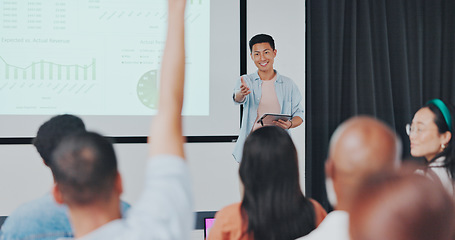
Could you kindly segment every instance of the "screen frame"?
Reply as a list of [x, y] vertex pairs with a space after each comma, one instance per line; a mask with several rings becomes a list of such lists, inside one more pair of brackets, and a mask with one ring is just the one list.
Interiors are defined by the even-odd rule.
[[[239, 0], [240, 20], [239, 33], [240, 57], [239, 76], [247, 73], [248, 48], [247, 45], [248, 40], [247, 35], [247, 0]], [[189, 143], [230, 142], [236, 142], [238, 135], [227, 134], [205, 135], [189, 135], [184, 133], [187, 142]], [[126, 144], [133, 143], [147, 143], [147, 136], [139, 134], [126, 134], [114, 135], [104, 134], [101, 131], [101, 134], [110, 139], [114, 143]], [[0, 145], [7, 144], [5, 145], [14, 144], [31, 144], [35, 135], [27, 135], [21, 134], [15, 135], [11, 134], [11, 135], [0, 136]], [[6, 124], [17, 124], [13, 118], [6, 116]], [[43, 122], [47, 120], [52, 116], [46, 116], [35, 116]], [[239, 127], [241, 126], [242, 112], [242, 105], [239, 109], [240, 116], [239, 121]], [[21, 115], [25, 118], [30, 117], [27, 115]], [[149, 119], [152, 117], [144, 117], [144, 119]], [[90, 118], [97, 116], [86, 116]], [[1, 117], [4, 118], [5, 115]], [[37, 129], [35, 125], [35, 129]], [[185, 122], [184, 127], [185, 129]]]

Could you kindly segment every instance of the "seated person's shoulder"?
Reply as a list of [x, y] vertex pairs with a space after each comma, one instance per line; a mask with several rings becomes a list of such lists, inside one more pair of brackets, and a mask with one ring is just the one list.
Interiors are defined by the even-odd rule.
[[[47, 236], [60, 237], [69, 237], [73, 236], [71, 226], [68, 217], [67, 206], [57, 204], [49, 192], [45, 195], [32, 201], [25, 203], [17, 208], [5, 221], [1, 229], [2, 235], [2, 239], [15, 239], [31, 237], [35, 235], [41, 236], [41, 239]], [[121, 201], [121, 207], [122, 215], [127, 213], [130, 208], [129, 204], [123, 201]]]
[[217, 212], [217, 216], [219, 214], [224, 215], [228, 215], [236, 213], [239, 213], [241, 208], [241, 202], [237, 202], [239, 203], [234, 203], [226, 206], [221, 209], [221, 210]]
[[218, 211], [215, 216], [216, 221], [217, 221], [228, 224], [231, 222], [240, 222], [242, 218], [241, 215], [241, 203], [239, 202], [240, 203], [235, 203], [227, 206]]
[[48, 234], [58, 234], [58, 236], [70, 236], [72, 233], [71, 227], [67, 215], [67, 211], [66, 207], [58, 205], [52, 198], [51, 194], [47, 194], [42, 197], [26, 203], [17, 208], [5, 221], [1, 230], [3, 239], [15, 239], [35, 235], [45, 236]]
[[124, 217], [128, 212], [131, 207], [132, 206], [128, 203], [124, 201], [121, 201], [121, 209], [122, 217]]
[[308, 198], [312, 204], [314, 208], [315, 215], [316, 221], [316, 226], [318, 226], [324, 219], [327, 215], [327, 213], [325, 209], [324, 209], [320, 203], [313, 199], [309, 198]]

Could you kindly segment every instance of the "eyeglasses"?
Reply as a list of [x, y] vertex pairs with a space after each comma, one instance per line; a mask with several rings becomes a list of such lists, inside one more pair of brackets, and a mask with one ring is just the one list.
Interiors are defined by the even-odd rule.
[[406, 127], [406, 132], [408, 136], [409, 136], [413, 133], [418, 135], [422, 133], [423, 131], [428, 130], [419, 126], [412, 126], [411, 124], [407, 124]]
[[408, 136], [410, 136], [412, 132], [418, 131], [418, 128], [412, 127], [411, 128], [411, 124], [406, 124], [406, 132]]

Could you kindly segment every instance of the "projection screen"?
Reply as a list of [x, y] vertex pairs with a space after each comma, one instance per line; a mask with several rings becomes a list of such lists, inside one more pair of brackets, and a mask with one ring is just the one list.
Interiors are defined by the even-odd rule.
[[[147, 136], [151, 120], [157, 111], [157, 103], [159, 91], [161, 57], [165, 42], [167, 8], [165, 0], [112, 0], [108, 1], [96, 0], [0, 0], [0, 137], [31, 137], [35, 135], [39, 125], [54, 115], [68, 113], [81, 116], [90, 130], [95, 130], [106, 136]], [[240, 31], [239, 2], [222, 0], [188, 0], [185, 19], [186, 29], [186, 79], [184, 108], [182, 112], [184, 123], [184, 134], [189, 136], [237, 135], [239, 124], [239, 109], [232, 102], [232, 90], [240, 71]]]

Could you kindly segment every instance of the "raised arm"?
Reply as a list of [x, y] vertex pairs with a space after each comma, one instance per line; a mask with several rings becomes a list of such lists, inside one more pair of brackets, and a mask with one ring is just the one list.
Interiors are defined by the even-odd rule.
[[168, 26], [166, 43], [163, 58], [162, 58], [158, 113], [155, 117], [151, 129], [151, 133], [149, 138], [150, 148], [150, 155], [153, 156], [161, 154], [169, 154], [184, 157], [183, 145], [181, 111], [182, 111], [184, 83], [185, 63], [184, 32], [184, 15], [186, 0], [168, 0]]

